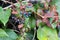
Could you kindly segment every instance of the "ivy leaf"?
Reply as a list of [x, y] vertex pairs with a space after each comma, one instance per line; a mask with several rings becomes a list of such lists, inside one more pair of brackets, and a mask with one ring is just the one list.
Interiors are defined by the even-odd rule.
[[1, 6], [0, 9], [0, 14], [3, 13], [3, 10]]
[[35, 11], [37, 11], [37, 10], [39, 6], [40, 5], [36, 4], [34, 6]]
[[0, 37], [8, 37], [8, 34], [2, 29], [0, 29]]
[[11, 13], [11, 9], [6, 9], [6, 10], [5, 12], [1, 6], [0, 8], [1, 9], [0, 12], [1, 10], [0, 15], [0, 20], [4, 25], [5, 27], [5, 25], [8, 21]]
[[9, 29], [5, 30], [5, 31], [1, 29], [0, 30], [0, 40], [16, 40], [18, 36], [17, 35], [13, 30]]
[[57, 24], [56, 22], [52, 23], [51, 25], [53, 29], [56, 28]]
[[50, 18], [50, 23], [53, 29], [56, 28], [57, 24], [57, 22], [52, 22], [55, 20], [52, 18]]
[[[56, 1], [55, 5], [59, 16], [60, 16], [60, 5], [59, 7], [60, 3], [60, 0], [56, 0]], [[60, 20], [60, 17], [59, 18]]]
[[57, 7], [57, 11], [60, 16], [60, 7]]
[[44, 22], [40, 22], [38, 26], [41, 27], [45, 26], [46, 24]]
[[51, 27], [50, 21], [48, 19], [44, 18], [42, 21], [47, 24], [48, 27]]
[[[26, 40], [30, 39], [31, 40], [32, 40], [33, 36], [33, 34], [31, 33], [27, 33], [26, 38]], [[29, 35], [30, 35], [30, 36], [29, 37]]]
[[[58, 16], [60, 16], [60, 6], [59, 6], [60, 4], [60, 0], [55, 0], [53, 2], [55, 1], [55, 3], [54, 3], [56, 7], [57, 10], [56, 11], [58, 12]], [[60, 21], [60, 17], [59, 18], [59, 23]]]
[[18, 3], [16, 3], [16, 7], [19, 8], [20, 6], [20, 4]]
[[[32, 40], [33, 36], [34, 35], [30, 32], [26, 33], [24, 33], [24, 37], [22, 36], [23, 37], [19, 36], [18, 39], [19, 40]], [[30, 36], [29, 37], [29, 35], [30, 35]]]
[[36, 27], [36, 20], [33, 18], [25, 18], [25, 25], [24, 23], [25, 27], [29, 27], [33, 28]]
[[50, 23], [52, 23], [53, 22], [53, 18], [49, 18]]
[[53, 18], [50, 18], [50, 23], [53, 29], [56, 28], [57, 24], [57, 22], [51, 23], [53, 22]]
[[58, 14], [60, 15], [60, 5], [59, 7], [60, 3], [60, 0], [52, 0], [52, 2], [50, 2], [51, 4], [56, 6]]
[[36, 20], [34, 18], [30, 18], [30, 22], [29, 20], [30, 23], [29, 24], [31, 28], [37, 27], [36, 26]]
[[48, 13], [44, 15], [44, 18], [50, 18], [54, 16], [54, 13], [50, 12], [52, 13]]
[[22, 1], [23, 6], [24, 5], [27, 5], [29, 3], [26, 1]]
[[51, 0], [50, 4], [53, 5], [59, 0]]
[[14, 40], [8, 37], [0, 37], [0, 40]]
[[37, 38], [40, 40], [47, 40], [46, 33], [42, 30], [44, 29], [39, 28], [37, 31]]
[[9, 35], [2, 29], [0, 29], [0, 40], [11, 40], [13, 39], [9, 38]]
[[40, 40], [58, 40], [58, 36], [56, 30], [57, 29], [52, 29], [48, 27], [44, 26], [43, 28], [39, 28], [37, 31], [37, 38]]
[[12, 30], [10, 29], [6, 29], [8, 30], [5, 30], [8, 35], [10, 39], [16, 40], [18, 37], [16, 33]]
[[21, 2], [23, 0], [18, 0]]
[[27, 27], [28, 27], [29, 23], [29, 18], [25, 18], [24, 26]]

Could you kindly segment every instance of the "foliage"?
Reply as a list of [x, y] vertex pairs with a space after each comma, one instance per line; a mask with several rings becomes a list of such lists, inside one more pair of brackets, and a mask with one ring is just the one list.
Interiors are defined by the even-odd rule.
[[57, 34], [56, 29], [52, 29], [48, 27], [45, 25], [43, 26], [45, 27], [41, 27], [41, 23], [40, 26], [38, 30], [37, 31], [37, 36], [39, 40], [58, 40], [58, 38]]
[[11, 13], [11, 9], [8, 9], [4, 11], [2, 7], [0, 7], [0, 20], [4, 25], [5, 26], [9, 19]]
[[[58, 32], [57, 29], [59, 30], [60, 27], [59, 24], [60, 26], [60, 7], [59, 6], [60, 2], [59, 4], [60, 0], [41, 0], [33, 1], [27, 2], [29, 1], [15, 0], [17, 1], [16, 5], [12, 5], [12, 7], [4, 10], [1, 6], [0, 9], [0, 22], [1, 20], [0, 25], [3, 24], [0, 28], [0, 40], [36, 40], [38, 39], [41, 40], [58, 40], [59, 37], [58, 36], [59, 31]], [[37, 39], [35, 36], [37, 35]], [[37, 34], [35, 32], [37, 31]]]
[[14, 34], [16, 33], [12, 30], [9, 30], [5, 31], [2, 29], [0, 29], [0, 40], [16, 40], [17, 36], [17, 34]]

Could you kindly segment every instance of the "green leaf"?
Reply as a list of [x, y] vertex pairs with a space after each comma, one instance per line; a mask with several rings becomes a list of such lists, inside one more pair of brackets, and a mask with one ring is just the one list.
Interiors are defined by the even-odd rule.
[[[11, 38], [10, 37], [3, 29], [2, 29], [0, 29], [0, 40], [16, 40]], [[14, 36], [12, 35], [11, 33], [12, 37]]]
[[[29, 39], [32, 40], [33, 36], [33, 34], [31, 33], [27, 33], [26, 38], [26, 40], [28, 40]], [[30, 36], [29, 37], [29, 35], [30, 35]], [[27, 39], [27, 38], [28, 38], [28, 39]]]
[[29, 22], [30, 27], [32, 28], [36, 27], [36, 20], [33, 18], [31, 18]]
[[33, 18], [25, 18], [25, 25], [24, 23], [25, 27], [29, 27], [32, 28], [36, 27], [36, 20]]
[[43, 29], [40, 29], [40, 27], [37, 31], [37, 38], [40, 40], [47, 40], [46, 34]]
[[0, 37], [0, 40], [14, 40], [8, 37]]
[[3, 10], [1, 6], [0, 9], [0, 14], [3, 13]]
[[46, 24], [44, 22], [40, 22], [38, 26], [41, 27], [45, 26]]
[[0, 12], [1, 10], [0, 15], [0, 20], [4, 25], [5, 26], [9, 19], [11, 13], [11, 9], [6, 9], [5, 12], [1, 6], [0, 8], [1, 9]]
[[59, 0], [53, 0], [49, 3], [52, 5], [53, 5]]
[[56, 22], [52, 23], [51, 25], [53, 29], [56, 28], [57, 24]]
[[50, 23], [53, 29], [56, 28], [57, 24], [57, 22], [52, 23], [54, 19], [52, 18], [48, 19], [50, 20]]
[[49, 18], [50, 23], [52, 23], [54, 19], [53, 18]]
[[39, 6], [40, 5], [36, 4], [34, 6], [35, 11], [37, 11], [37, 10]]
[[24, 33], [24, 36], [21, 37], [20, 35], [18, 38], [18, 40], [29, 40], [27, 39], [32, 40], [33, 36], [33, 34], [29, 32], [30, 33]]
[[23, 6], [24, 5], [27, 5], [29, 3], [26, 1], [22, 1]]
[[18, 37], [16, 33], [12, 30], [11, 29], [7, 29], [6, 32], [9, 36], [9, 38], [14, 39], [12, 40], [16, 40]]
[[21, 2], [22, 2], [22, 0], [18, 0]]
[[16, 6], [18, 9], [20, 7], [20, 3], [16, 3], [15, 7]]
[[38, 3], [41, 5], [38, 5], [42, 8], [44, 8], [44, 4], [42, 3]]
[[52, 29], [48, 27], [44, 26], [46, 27], [40, 28], [37, 30], [37, 38], [40, 40], [58, 40], [58, 37], [56, 29]]
[[[60, 5], [59, 7], [60, 3], [60, 0], [54, 0], [56, 1], [55, 4], [59, 17], [60, 15]], [[59, 18], [60, 20], [60, 17]]]
[[8, 34], [2, 29], [0, 29], [0, 37], [8, 37]]
[[29, 22], [29, 18], [25, 18], [24, 26], [27, 27], [28, 27]]
[[[0, 40], [16, 40], [18, 36], [17, 35], [13, 30], [10, 30], [10, 29], [5, 30], [6, 31], [6, 34], [2, 31], [2, 32], [0, 32]], [[8, 36], [5, 36], [5, 35], [8, 35]], [[0, 31], [1, 31], [1, 30]], [[1, 35], [2, 35], [2, 36]], [[4, 35], [4, 36], [3, 36]]]

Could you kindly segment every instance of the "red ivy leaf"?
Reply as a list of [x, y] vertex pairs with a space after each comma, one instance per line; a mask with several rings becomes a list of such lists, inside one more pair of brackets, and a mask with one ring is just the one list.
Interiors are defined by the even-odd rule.
[[20, 6], [20, 8], [21, 10], [26, 8], [24, 7], [26, 6], [21, 5], [23, 6]]
[[13, 14], [18, 14], [18, 12], [13, 10], [12, 13]]
[[44, 18], [41, 20], [46, 23], [50, 28], [51, 26], [50, 21], [48, 19]]
[[21, 29], [23, 26], [23, 24], [21, 24], [17, 26], [19, 27], [17, 28]]
[[44, 16], [44, 18], [49, 18], [53, 17], [53, 14], [51, 13], [46, 13]]
[[53, 22], [58, 22], [59, 19], [57, 11], [56, 13], [55, 11], [54, 16], [55, 16]]

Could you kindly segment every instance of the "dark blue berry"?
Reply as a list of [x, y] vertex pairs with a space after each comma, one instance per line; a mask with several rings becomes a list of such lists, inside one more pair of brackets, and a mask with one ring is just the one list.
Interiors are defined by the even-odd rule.
[[22, 10], [21, 12], [20, 10], [20, 14], [23, 14]]
[[26, 17], [27, 19], [28, 15], [25, 11], [24, 16], [25, 17]]
[[30, 3], [35, 4], [38, 2], [36, 1], [30, 1]]
[[15, 17], [12, 17], [13, 21]]
[[27, 6], [27, 8], [32, 8], [32, 6]]
[[28, 12], [28, 16], [31, 16], [32, 12]]
[[28, 12], [28, 14], [32, 14], [32, 12]]
[[28, 15], [24, 15], [24, 17], [28, 18]]

